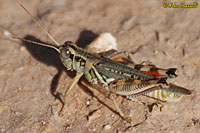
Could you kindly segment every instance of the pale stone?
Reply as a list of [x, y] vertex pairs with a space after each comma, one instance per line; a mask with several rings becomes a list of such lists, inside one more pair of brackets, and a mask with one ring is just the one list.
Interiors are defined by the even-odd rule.
[[117, 50], [117, 45], [116, 38], [110, 33], [101, 33], [103, 34], [99, 35], [99, 37], [98, 37], [92, 42], [87, 46], [87, 50], [88, 48], [89, 50], [94, 52], [99, 53], [111, 50], [112, 49]]

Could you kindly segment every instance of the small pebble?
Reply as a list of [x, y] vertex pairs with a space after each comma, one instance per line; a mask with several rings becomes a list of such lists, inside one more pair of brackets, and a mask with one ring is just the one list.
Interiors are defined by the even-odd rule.
[[90, 101], [88, 99], [86, 102], [86, 105], [90, 105]]
[[25, 47], [23, 46], [20, 48], [20, 51], [23, 51], [21, 52], [25, 51]]
[[117, 45], [116, 38], [114, 36], [113, 37], [111, 33], [103, 33], [99, 35], [94, 41], [90, 43], [91, 44], [87, 46], [87, 50], [88, 48], [89, 50], [94, 52], [99, 53], [111, 50], [112, 49], [118, 50], [117, 49]]
[[111, 129], [111, 126], [109, 125], [105, 125], [104, 129], [107, 130]]
[[6, 36], [10, 36], [11, 34], [9, 31], [5, 30], [4, 30], [3, 34]]

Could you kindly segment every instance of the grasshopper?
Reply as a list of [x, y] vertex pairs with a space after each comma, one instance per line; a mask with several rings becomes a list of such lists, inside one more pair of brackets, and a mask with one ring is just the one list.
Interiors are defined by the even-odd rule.
[[[37, 21], [32, 15], [24, 6], [20, 4], [20, 5], [32, 18], [32, 19], [43, 32], [56, 44], [56, 46], [35, 42], [21, 38], [15, 37], [16, 39], [52, 48], [56, 50], [59, 53], [61, 61], [67, 70], [76, 71], [76, 75], [68, 86], [65, 92], [63, 99], [64, 102], [59, 112], [59, 115], [63, 115], [64, 108], [66, 107], [68, 99], [67, 98], [70, 93], [76, 86], [82, 76], [85, 76], [86, 80], [93, 86], [101, 91], [106, 96], [111, 97], [121, 117], [129, 121], [118, 106], [115, 100], [111, 94], [115, 94], [125, 96], [131, 100], [135, 100], [135, 96], [143, 94], [149, 95], [151, 97], [155, 97], [154, 94], [157, 91], [165, 91], [169, 92], [173, 94], [177, 91], [177, 88], [181, 90], [179, 94], [185, 94], [182, 88], [172, 84], [168, 84], [165, 79], [169, 78], [176, 77], [176, 69], [172, 68], [168, 69], [162, 69], [156, 68], [147, 70], [148, 66], [139, 67], [139, 65], [131, 64], [124, 64], [115, 60], [118, 58], [128, 57], [132, 58], [131, 54], [120, 53], [113, 55], [107, 54], [107, 52], [101, 54], [95, 53], [85, 49], [80, 48], [74, 43], [68, 41], [61, 45], [56, 41], [53, 38]], [[186, 94], [190, 92], [185, 91], [187, 92]]]

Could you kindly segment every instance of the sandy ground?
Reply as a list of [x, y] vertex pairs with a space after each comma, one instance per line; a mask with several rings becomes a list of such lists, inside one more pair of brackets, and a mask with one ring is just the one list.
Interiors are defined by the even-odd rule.
[[[134, 0], [78, 0], [74, 1], [66, 0], [58, 0], [54, 1], [48, 0], [23, 0], [22, 3], [61, 45], [68, 40], [78, 43], [80, 46], [84, 46], [93, 40], [99, 34], [106, 32], [112, 33], [117, 39], [119, 51], [124, 51], [135, 52], [134, 57], [138, 64], [144, 61], [149, 61], [159, 67], [165, 68], [174, 67], [178, 68], [179, 72], [179, 76], [172, 82], [189, 89], [192, 90], [192, 95], [186, 96], [178, 103], [162, 103], [163, 106], [154, 104], [155, 100], [149, 99], [146, 100], [152, 102], [152, 106], [147, 106], [130, 101], [120, 96], [116, 98], [118, 103], [126, 115], [130, 116], [134, 120], [130, 124], [120, 118], [113, 110], [115, 110], [111, 100], [105, 99], [103, 95], [94, 89], [89, 90], [80, 85], [75, 88], [69, 97], [70, 101], [63, 117], [58, 117], [58, 112], [61, 106], [60, 101], [53, 96], [51, 92], [58, 92], [63, 94], [67, 86], [72, 79], [74, 74], [65, 71], [56, 52], [50, 49], [39, 46], [27, 44], [17, 40], [7, 40], [4, 38], [12, 38], [9, 32], [19, 37], [24, 37], [34, 40], [40, 39], [44, 42], [52, 43], [33, 22], [30, 17], [20, 7], [16, 1], [10, 0], [0, 0], [0, 91], [0, 132], [16, 133], [23, 132], [46, 132], [50, 133], [59, 132], [116, 132], [120, 133], [139, 132], [195, 132], [200, 131], [200, 97], [199, 95], [200, 83], [200, 8], [163, 8], [163, 2], [158, 1]], [[91, 98], [92, 92], [98, 98]], [[184, 1], [177, 1], [178, 4]], [[5, 29], [9, 30], [8, 33]]]

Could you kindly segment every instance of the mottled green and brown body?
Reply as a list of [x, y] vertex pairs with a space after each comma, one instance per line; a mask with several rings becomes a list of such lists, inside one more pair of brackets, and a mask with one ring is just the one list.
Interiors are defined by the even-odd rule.
[[84, 75], [88, 82], [95, 86], [99, 86], [99, 87], [102, 92], [106, 92], [106, 95], [109, 95], [109, 83], [113, 81], [124, 79], [124, 80], [128, 79], [147, 80], [154, 79], [154, 77], [150, 75], [146, 74], [126, 65], [112, 60], [103, 56], [99, 54], [88, 51], [79, 47], [75, 44], [71, 42], [66, 42], [64, 45], [59, 48], [60, 52], [60, 57], [63, 64], [67, 69], [68, 70], [73, 70], [80, 74]]

